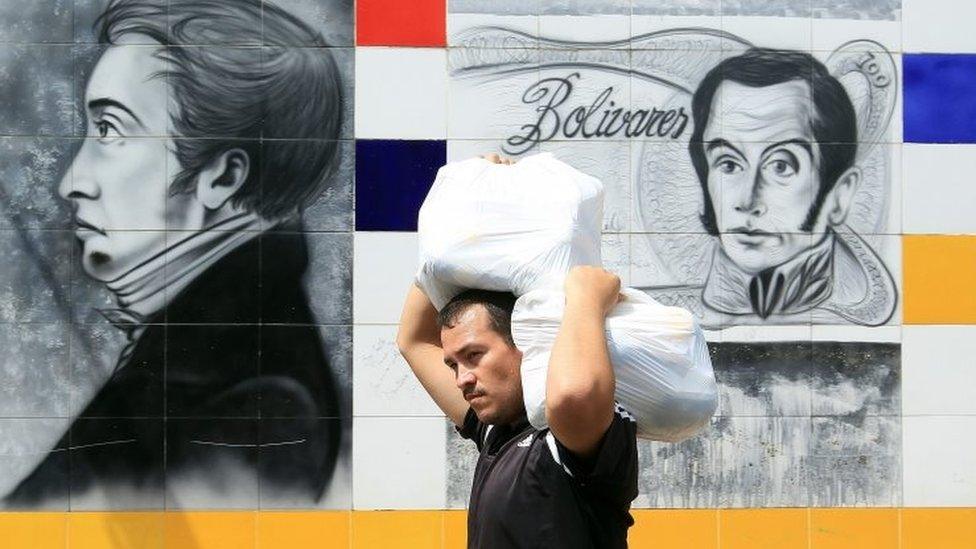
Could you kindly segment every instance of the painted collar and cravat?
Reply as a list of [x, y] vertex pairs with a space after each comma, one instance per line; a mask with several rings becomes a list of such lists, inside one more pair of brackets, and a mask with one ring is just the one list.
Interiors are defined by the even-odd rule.
[[124, 365], [136, 341], [152, 317], [166, 308], [175, 297], [202, 273], [223, 257], [262, 233], [266, 223], [255, 213], [242, 213], [227, 219], [199, 232], [194, 233], [144, 261], [117, 278], [106, 283], [107, 288], [114, 294], [118, 307], [98, 310], [108, 321], [126, 332], [128, 343], [121, 353], [116, 368]]
[[829, 230], [818, 243], [788, 261], [755, 274], [746, 272], [729, 257], [721, 246], [716, 247], [711, 270], [701, 298], [707, 306], [720, 312], [736, 315], [754, 314], [764, 319], [774, 314], [785, 315], [806, 312], [821, 304], [830, 297], [833, 287], [834, 234]]

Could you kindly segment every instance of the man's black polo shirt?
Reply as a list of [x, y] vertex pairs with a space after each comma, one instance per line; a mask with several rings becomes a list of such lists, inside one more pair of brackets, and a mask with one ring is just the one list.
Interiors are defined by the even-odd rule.
[[595, 457], [585, 463], [558, 442], [548, 429], [536, 430], [524, 420], [515, 426], [490, 426], [479, 422], [473, 410], [469, 410], [459, 431], [462, 436], [476, 442], [480, 452], [475, 472], [468, 512], [468, 549], [545, 548], [567, 549], [582, 548], [625, 548], [627, 530], [634, 522], [629, 512], [630, 504], [637, 494], [637, 473], [636, 426], [628, 414], [618, 407]]

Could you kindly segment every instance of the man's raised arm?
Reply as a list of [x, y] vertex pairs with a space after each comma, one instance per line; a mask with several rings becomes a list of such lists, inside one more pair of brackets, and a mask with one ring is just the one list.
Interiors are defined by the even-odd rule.
[[620, 282], [618, 276], [596, 267], [582, 266], [572, 268], [565, 281], [566, 301], [563, 318], [549, 361], [546, 391], [546, 416], [551, 431], [561, 444], [574, 453], [585, 458], [594, 454], [613, 419], [615, 380], [606, 343], [605, 318], [619, 298]]
[[396, 342], [399, 350], [425, 389], [442, 411], [457, 425], [461, 426], [469, 407], [456, 383], [454, 372], [445, 365], [436, 310], [428, 298], [416, 285], [412, 285], [405, 301]]

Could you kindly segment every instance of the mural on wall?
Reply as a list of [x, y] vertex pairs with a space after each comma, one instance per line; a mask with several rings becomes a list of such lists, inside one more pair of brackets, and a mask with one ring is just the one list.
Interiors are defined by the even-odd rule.
[[[894, 126], [899, 92], [898, 64], [885, 45], [871, 39], [846, 38], [824, 51], [763, 47], [762, 25], [750, 39], [727, 30], [750, 18], [724, 17], [709, 24], [668, 26], [668, 17], [637, 20], [638, 7], [605, 10], [603, 17], [586, 17], [578, 6], [547, 3], [536, 13], [508, 4], [498, 10], [455, 1], [450, 17], [449, 149], [464, 157], [476, 145], [516, 156], [548, 151], [605, 182], [604, 263], [622, 274], [625, 284], [643, 289], [658, 300], [690, 309], [714, 335], [710, 347], [720, 388], [720, 406], [710, 430], [680, 445], [642, 442], [639, 507], [717, 507], [898, 505], [900, 501], [900, 344], [887, 325], [899, 324], [897, 242], [890, 239], [899, 210]], [[464, 506], [471, 458], [448, 428], [448, 503]], [[803, 16], [809, 13], [752, 13], [744, 3], [734, 15]], [[759, 22], [770, 27], [810, 19], [766, 17]], [[680, 3], [662, 3], [664, 13], [684, 13]]]
[[[634, 139], [630, 227], [626, 227], [620, 211], [610, 204], [606, 229], [647, 234], [632, 244], [656, 263], [633, 273], [633, 284], [663, 302], [692, 309], [707, 327], [771, 323], [801, 323], [881, 325], [893, 319], [898, 295], [893, 276], [872, 245], [860, 233], [883, 234], [890, 207], [887, 199], [891, 165], [885, 142], [898, 91], [895, 62], [879, 43], [853, 40], [829, 55], [826, 65], [808, 53], [757, 48], [735, 35], [710, 29], [665, 30], [614, 43], [592, 44], [549, 41], [554, 50], [530, 49], [537, 39], [517, 30], [475, 27], [459, 34], [451, 73], [462, 80], [532, 77], [520, 97], [529, 120], [503, 141], [501, 149], [512, 156], [539, 150], [545, 142]], [[610, 45], [623, 49], [586, 50]], [[614, 83], [621, 73], [631, 79]]]
[[[31, 181], [57, 191], [60, 233], [69, 233], [77, 248], [66, 257], [52, 257], [29, 228], [41, 203], [18, 209], [19, 182], [34, 165], [25, 165], [5, 183], [4, 212], [21, 237], [16, 244], [24, 264], [7, 264], [14, 296], [31, 293], [19, 274], [56, 269], [64, 258], [72, 261], [69, 292], [45, 278], [55, 327], [67, 327], [72, 368], [63, 379], [45, 380], [68, 387], [68, 403], [28, 424], [3, 421], [3, 500], [8, 507], [58, 507], [70, 497], [72, 507], [169, 507], [348, 506], [351, 319], [351, 192], [347, 138], [350, 57], [331, 47], [323, 36], [351, 36], [351, 2], [331, 2], [338, 14], [326, 33], [272, 3], [255, 0], [114, 0], [90, 5], [98, 44], [74, 46], [72, 72], [58, 76], [76, 83], [81, 139], [66, 140], [51, 181]], [[26, 344], [4, 368], [4, 376], [17, 377], [14, 369], [63, 358]], [[45, 382], [20, 374], [17, 401], [42, 400]], [[23, 157], [37, 157], [37, 143], [26, 143]], [[43, 72], [34, 67], [19, 75], [28, 81]]]

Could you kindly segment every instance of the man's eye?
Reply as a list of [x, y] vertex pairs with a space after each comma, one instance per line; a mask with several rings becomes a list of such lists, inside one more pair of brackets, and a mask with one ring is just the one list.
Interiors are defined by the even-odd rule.
[[99, 120], [94, 122], [95, 129], [100, 139], [111, 139], [119, 136], [119, 133], [117, 129], [112, 123], [105, 120]]
[[737, 163], [731, 160], [727, 159], [718, 162], [717, 167], [720, 172], [727, 174], [732, 174], [741, 171], [741, 166]]
[[795, 175], [796, 170], [792, 164], [782, 159], [774, 159], [767, 163], [765, 167], [777, 177], [789, 177]]

